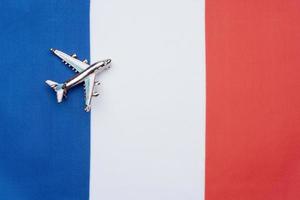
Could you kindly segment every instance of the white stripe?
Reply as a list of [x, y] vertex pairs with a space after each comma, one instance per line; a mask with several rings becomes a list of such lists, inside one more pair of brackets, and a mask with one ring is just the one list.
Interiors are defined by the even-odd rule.
[[92, 61], [108, 58], [112, 58], [112, 68], [97, 78], [103, 83], [100, 87], [100, 97], [93, 99], [91, 130], [92, 138], [91, 157], [91, 200], [204, 200], [205, 110], [205, 89], [204, 0], [151, 0], [147, 1], [133, 0], [93, 0], [91, 4], [91, 55]]

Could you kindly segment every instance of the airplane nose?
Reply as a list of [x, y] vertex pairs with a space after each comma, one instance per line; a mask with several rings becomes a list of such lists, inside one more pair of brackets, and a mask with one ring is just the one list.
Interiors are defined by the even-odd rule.
[[110, 65], [110, 64], [112, 60], [110, 59], [108, 59], [105, 61], [106, 65]]
[[106, 69], [110, 68], [111, 66], [111, 61], [113, 60], [109, 59], [106, 59], [105, 62]]

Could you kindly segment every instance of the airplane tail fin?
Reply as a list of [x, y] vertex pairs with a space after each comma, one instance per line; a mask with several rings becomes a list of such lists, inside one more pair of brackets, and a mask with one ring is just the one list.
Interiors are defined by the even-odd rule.
[[63, 96], [64, 96], [66, 92], [64, 88], [64, 84], [61, 84], [51, 80], [47, 80], [46, 83], [48, 85], [56, 92], [57, 98], [58, 103], [62, 102]]

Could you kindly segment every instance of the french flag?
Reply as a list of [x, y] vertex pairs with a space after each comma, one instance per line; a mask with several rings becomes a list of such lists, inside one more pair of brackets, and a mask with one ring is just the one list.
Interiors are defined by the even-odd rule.
[[[149, 1], [123, 0], [51, 0], [47, 1], [33, 0], [1, 0], [0, 5], [0, 60], [2, 88], [0, 102], [0, 200], [249, 200], [300, 200], [300, 0], [294, 0], [155, 0]], [[84, 88], [80, 85], [69, 91], [67, 98], [58, 105], [53, 91], [45, 84], [45, 80], [55, 80], [62, 82], [75, 74], [51, 53], [50, 48], [58, 49], [71, 55], [75, 52], [80, 60], [87, 60], [91, 63], [108, 58], [112, 58], [112, 68], [96, 77], [102, 84], [96, 87], [100, 95], [92, 100], [91, 113], [84, 112]]]

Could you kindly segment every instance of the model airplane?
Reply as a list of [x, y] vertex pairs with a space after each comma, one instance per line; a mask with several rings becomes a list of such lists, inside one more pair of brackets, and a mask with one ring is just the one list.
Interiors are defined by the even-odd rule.
[[106, 69], [110, 68], [111, 63], [110, 59], [103, 60], [90, 65], [87, 62], [87, 60], [81, 61], [76, 58], [76, 53], [71, 56], [65, 53], [55, 49], [51, 49], [52, 52], [60, 58], [61, 58], [63, 62], [78, 73], [70, 79], [63, 83], [58, 83], [51, 80], [47, 80], [46, 83], [56, 92], [57, 98], [58, 103], [62, 102], [64, 96], [66, 98], [67, 91], [71, 88], [83, 82], [84, 82], [85, 98], [85, 111], [88, 112], [91, 110], [91, 101], [92, 97], [98, 96], [100, 94], [94, 91], [95, 85], [101, 84], [97, 81], [95, 79], [96, 74], [101, 72]]

